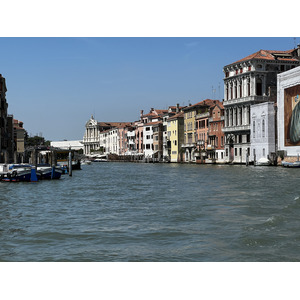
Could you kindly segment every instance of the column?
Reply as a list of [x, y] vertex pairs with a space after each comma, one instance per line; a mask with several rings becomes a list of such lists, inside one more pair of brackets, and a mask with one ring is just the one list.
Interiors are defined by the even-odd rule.
[[253, 83], [252, 86], [252, 95], [256, 96], [256, 76], [253, 76], [252, 83]]
[[236, 126], [236, 109], [234, 106], [233, 111], [233, 126]]

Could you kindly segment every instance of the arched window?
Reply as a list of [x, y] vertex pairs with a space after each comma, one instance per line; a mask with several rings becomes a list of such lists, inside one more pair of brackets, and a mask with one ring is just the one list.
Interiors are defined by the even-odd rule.
[[262, 120], [262, 136], [264, 139], [265, 135], [265, 120]]
[[253, 138], [255, 138], [255, 121], [253, 121]]

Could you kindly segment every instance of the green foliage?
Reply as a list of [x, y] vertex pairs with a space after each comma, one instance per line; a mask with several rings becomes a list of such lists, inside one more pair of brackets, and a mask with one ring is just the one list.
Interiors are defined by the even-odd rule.
[[50, 146], [50, 141], [46, 140], [45, 139], [45, 138], [41, 136], [37, 136], [29, 137], [27, 132], [25, 132], [25, 147], [43, 146]]

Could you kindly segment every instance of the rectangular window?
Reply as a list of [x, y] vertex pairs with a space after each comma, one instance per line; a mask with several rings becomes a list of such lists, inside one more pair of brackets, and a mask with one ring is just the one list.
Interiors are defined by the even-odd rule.
[[225, 154], [227, 158], [228, 156], [228, 148], [226, 148], [226, 153]]
[[242, 148], [239, 148], [239, 155], [242, 156]]
[[237, 156], [237, 148], [235, 148], [235, 156]]

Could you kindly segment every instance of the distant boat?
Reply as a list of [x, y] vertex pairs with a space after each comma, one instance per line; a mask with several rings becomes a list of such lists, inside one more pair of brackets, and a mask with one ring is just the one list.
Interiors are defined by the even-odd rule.
[[91, 163], [91, 161], [86, 159], [87, 160], [81, 160], [81, 165], [87, 165], [85, 164], [90, 165]]
[[300, 161], [290, 162], [282, 161], [282, 166], [284, 167], [299, 168], [300, 168]]
[[93, 160], [95, 162], [106, 162], [109, 160], [102, 158], [98, 158]]

